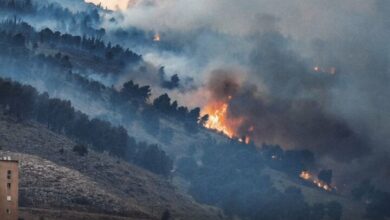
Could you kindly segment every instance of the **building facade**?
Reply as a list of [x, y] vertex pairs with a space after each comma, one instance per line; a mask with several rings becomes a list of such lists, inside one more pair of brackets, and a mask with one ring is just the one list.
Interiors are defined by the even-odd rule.
[[19, 164], [17, 160], [13, 160], [9, 157], [1, 157], [0, 160], [0, 220], [18, 220], [18, 194], [19, 188], [18, 190], [19, 180]]

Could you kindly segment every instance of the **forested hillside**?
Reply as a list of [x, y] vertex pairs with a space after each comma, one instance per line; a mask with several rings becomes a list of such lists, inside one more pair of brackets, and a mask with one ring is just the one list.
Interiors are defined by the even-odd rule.
[[82, 155], [77, 149], [78, 143], [62, 135], [57, 134], [47, 129], [45, 125], [32, 121], [21, 121], [10, 115], [2, 115], [0, 117], [0, 155], [6, 155], [19, 160], [21, 173], [20, 194], [21, 217], [25, 219], [55, 219], [66, 220], [73, 216], [77, 219], [95, 219], [100, 218], [117, 219], [160, 219], [164, 212], [169, 211], [172, 217], [190, 219], [218, 219], [218, 210], [197, 204], [190, 197], [180, 194], [166, 179], [131, 164], [120, 158], [96, 152], [90, 148]]
[[[195, 88], [193, 78], [166, 71], [165, 67], [150, 62], [150, 55], [173, 51], [184, 56], [184, 51], [191, 50], [193, 45], [183, 46], [191, 37], [182, 41], [164, 40], [158, 31], [118, 26], [122, 18], [120, 13], [80, 1], [67, 1], [0, 0], [0, 145], [3, 151], [21, 159], [21, 200], [27, 217], [34, 212], [51, 219], [50, 211], [66, 210], [80, 213], [69, 213], [64, 219], [84, 213], [139, 219], [251, 219], [294, 220], [385, 219], [390, 216], [387, 210], [390, 195], [374, 186], [369, 180], [346, 186], [335, 181], [338, 171], [325, 166], [320, 154], [344, 145], [353, 146], [358, 155], [367, 142], [338, 117], [321, 111], [326, 102], [311, 100], [318, 95], [326, 100], [330, 97], [322, 88], [334, 86], [339, 77], [336, 70], [317, 67], [312, 71], [307, 71], [292, 58], [294, 54], [277, 47], [279, 40], [285, 44], [290, 42], [281, 35], [273, 33], [262, 36], [268, 40], [264, 50], [255, 51], [253, 61], [275, 69], [277, 74], [292, 70], [312, 74], [293, 85], [279, 86], [274, 81], [288, 78], [283, 75], [266, 78], [264, 82], [273, 84], [266, 88], [280, 96], [273, 102], [268, 93], [256, 95], [262, 89], [245, 82], [243, 88], [218, 74], [210, 84]], [[248, 136], [230, 135], [225, 129], [215, 130], [205, 125], [220, 120], [216, 115], [208, 115], [193, 104], [212, 92], [227, 104], [233, 104], [265, 124], [263, 128], [266, 137], [268, 131], [282, 129], [276, 133], [290, 137], [289, 128], [300, 135], [299, 140], [310, 139], [308, 143], [318, 143], [317, 138], [325, 139], [329, 147], [318, 149], [314, 146], [293, 146], [287, 140], [277, 144], [256, 142]], [[239, 115], [234, 122], [239, 122], [236, 129], [253, 135], [255, 128]], [[210, 34], [204, 30], [201, 40], [213, 42], [214, 37], [226, 40], [222, 32]], [[267, 60], [270, 55], [280, 55], [285, 63]], [[307, 94], [302, 92], [300, 86], [304, 82], [311, 82]], [[298, 100], [290, 101], [290, 96], [293, 91], [301, 95]], [[284, 127], [283, 119], [291, 120], [294, 124]], [[42, 172], [46, 172], [44, 182], [38, 178]], [[237, 114], [226, 109], [224, 113], [229, 116]], [[217, 87], [208, 91], [202, 91], [208, 86]], [[314, 122], [323, 123], [323, 126], [313, 126]], [[280, 122], [275, 124], [267, 124], [268, 120]], [[243, 99], [238, 101], [231, 93]], [[284, 115], [293, 112], [293, 117]], [[209, 48], [200, 48], [206, 52]], [[200, 92], [200, 97], [193, 97]]]

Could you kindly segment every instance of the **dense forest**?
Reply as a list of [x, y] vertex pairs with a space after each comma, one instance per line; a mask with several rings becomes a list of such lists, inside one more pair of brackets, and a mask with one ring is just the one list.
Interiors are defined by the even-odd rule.
[[[149, 104], [151, 93], [151, 86], [139, 86], [131, 80], [123, 84], [120, 90], [112, 87], [108, 87], [97, 81], [87, 79], [80, 75], [72, 72], [73, 67], [71, 58], [67, 55], [60, 54], [60, 52], [52, 55], [47, 55], [40, 53], [36, 54], [35, 52], [45, 45], [50, 45], [54, 42], [56, 46], [51, 49], [62, 49], [61, 45], [64, 47], [87, 51], [95, 57], [100, 56], [98, 63], [101, 59], [106, 60], [106, 54], [109, 53], [111, 58], [107, 60], [107, 65], [114, 64], [110, 62], [118, 62], [123, 63], [125, 59], [128, 66], [133, 62], [140, 62], [141, 57], [119, 46], [111, 47], [110, 44], [106, 45], [100, 40], [92, 38], [73, 36], [57, 32], [53, 33], [50, 29], [45, 29], [39, 32], [35, 32], [33, 28], [24, 22], [13, 20], [6, 20], [0, 26], [0, 40], [4, 46], [3, 55], [14, 60], [22, 58], [26, 61], [22, 63], [12, 62], [18, 70], [17, 75], [24, 77], [28, 77], [33, 74], [37, 75], [41, 78], [47, 78], [48, 83], [48, 88], [55, 90], [64, 86], [62, 84], [63, 80], [67, 81], [85, 91], [90, 95], [104, 102], [108, 102], [117, 107], [116, 109], [127, 115], [130, 114], [135, 118], [134, 112], [140, 110], [140, 117], [157, 117], [165, 116], [175, 118], [179, 121], [184, 123], [189, 130], [193, 131], [198, 126], [197, 124], [200, 117], [200, 109], [196, 108], [191, 110], [184, 106], [178, 106], [177, 101], [172, 101], [168, 95], [164, 94], [158, 97]], [[145, 124], [146, 129], [153, 133], [158, 125], [158, 119], [153, 125]], [[8, 69], [13, 66], [8, 63], [4, 63]], [[53, 70], [46, 74], [48, 69]], [[26, 68], [32, 66], [36, 68]], [[109, 99], [105, 99], [108, 95]]]
[[105, 35], [105, 30], [98, 27], [101, 21], [99, 11], [103, 8], [95, 7], [89, 7], [88, 10], [74, 12], [56, 2], [51, 2], [47, 3], [38, 1], [24, 0], [0, 0], [0, 9], [3, 19], [7, 17], [11, 17], [34, 18], [34, 22], [44, 22], [49, 19], [52, 20], [57, 28], [68, 31], [72, 33], [84, 34], [100, 38]]
[[19, 84], [8, 80], [0, 79], [0, 104], [5, 114], [11, 115], [15, 117], [19, 120], [35, 120], [45, 125], [52, 131], [72, 137], [79, 142], [90, 146], [95, 150], [100, 152], [107, 151], [112, 155], [127, 160], [158, 174], [168, 176], [172, 168], [172, 160], [162, 151], [155, 145], [149, 145], [145, 143], [137, 143], [133, 137], [129, 137], [126, 130], [122, 127], [113, 126], [109, 122], [98, 119], [90, 119], [87, 115], [75, 110], [72, 106], [70, 101], [65, 101], [58, 99], [51, 99], [47, 93], [40, 94], [33, 87]]

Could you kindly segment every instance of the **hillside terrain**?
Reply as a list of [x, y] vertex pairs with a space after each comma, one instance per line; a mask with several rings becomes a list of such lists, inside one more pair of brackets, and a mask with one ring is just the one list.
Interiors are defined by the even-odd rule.
[[[175, 193], [175, 189], [166, 180], [149, 178], [143, 174], [145, 171], [129, 165], [117, 155], [106, 153], [95, 153], [91, 151], [86, 156], [74, 151], [74, 147], [80, 145], [58, 134], [65, 134], [64, 128], [68, 137], [76, 138], [77, 132], [72, 132], [71, 126], [55, 128], [56, 134], [47, 129], [53, 122], [54, 116], [39, 124], [33, 120], [21, 120], [21, 116], [27, 113], [26, 108], [19, 112], [17, 103], [26, 103], [20, 97], [17, 88], [22, 88], [20, 93], [27, 94], [29, 87], [23, 87], [4, 81], [2, 87], [5, 94], [9, 94], [4, 101], [4, 111], [8, 116], [2, 114], [1, 139], [0, 145], [5, 150], [22, 153], [22, 155], [13, 155], [26, 163], [21, 165], [29, 178], [26, 184], [27, 188], [21, 188], [21, 207], [32, 207], [36, 213], [50, 210], [49, 214], [63, 208], [81, 213], [97, 213], [139, 218], [158, 218], [166, 210], [186, 219], [214, 219], [220, 212], [214, 209], [207, 210], [202, 206], [197, 209], [192, 207], [193, 202], [187, 203], [185, 197]], [[309, 210], [310, 215], [328, 215], [337, 216], [330, 219], [339, 219], [342, 215], [344, 219], [360, 219], [362, 213], [353, 212], [358, 206], [361, 211], [363, 208], [336, 194], [326, 192], [300, 181], [298, 175], [305, 167], [305, 163], [310, 164], [312, 153], [303, 151], [292, 151], [284, 153], [279, 147], [266, 147], [259, 151], [253, 146], [242, 143], [238, 141], [221, 138], [215, 133], [215, 140], [210, 142], [215, 147], [203, 147], [203, 151], [198, 151], [197, 147], [190, 147], [194, 152], [187, 152], [195, 158], [184, 158], [178, 162], [178, 166], [171, 175], [179, 186], [186, 186], [182, 192], [191, 194], [199, 202], [224, 208], [225, 212], [229, 210], [229, 206], [240, 211], [234, 203], [239, 199], [245, 201], [247, 197], [254, 200], [252, 204], [261, 204], [264, 208], [271, 207], [273, 211], [260, 213], [268, 218], [281, 212], [275, 205], [285, 200], [280, 206], [287, 208], [292, 206], [289, 200], [297, 200], [291, 210], [286, 210], [281, 215], [286, 216], [293, 212], [298, 219], [305, 213], [301, 210]], [[236, 198], [232, 184], [244, 194], [245, 198]], [[104, 137], [106, 130], [95, 138]], [[157, 158], [150, 158], [150, 163], [155, 163]], [[227, 202], [215, 202], [221, 197]], [[42, 102], [35, 102], [37, 110]], [[271, 159], [275, 156], [285, 159], [277, 160]], [[200, 163], [193, 160], [197, 157], [201, 159]], [[227, 194], [219, 189], [231, 191]], [[52, 203], [47, 197], [55, 198]], [[231, 182], [227, 182], [225, 178], [231, 178]], [[197, 135], [207, 131], [200, 130]], [[111, 149], [103, 147], [104, 152]], [[342, 212], [342, 206], [348, 211]], [[85, 129], [92, 131], [92, 126]], [[209, 211], [215, 213], [209, 216]], [[39, 157], [34, 159], [31, 155]], [[224, 154], [220, 154], [223, 148]], [[314, 219], [310, 216], [306, 219]]]
[[[388, 146], [369, 141], [381, 138], [368, 138], [353, 127], [344, 116], [336, 114], [324, 106], [339, 106], [331, 101], [337, 85], [349, 82], [343, 69], [332, 62], [326, 65], [295, 55], [293, 44], [284, 34], [277, 31], [253, 36], [241, 53], [248, 68], [231, 68], [236, 65], [227, 59], [229, 65], [214, 66], [215, 56], [203, 56], [210, 53], [203, 41], [225, 44], [223, 56], [230, 45], [240, 45], [241, 39], [221, 33], [216, 34], [214, 29], [192, 30], [187, 34], [170, 30], [163, 31], [125, 24], [126, 11], [108, 11], [100, 5], [87, 4], [82, 0], [0, 0], [0, 79], [0, 156], [9, 155], [20, 160], [21, 176], [20, 195], [21, 215], [24, 219], [102, 219], [162, 219], [162, 215], [168, 213], [175, 219], [308, 220], [335, 220], [386, 219], [389, 215], [390, 194], [376, 188], [374, 178], [386, 183], [373, 172], [362, 173], [364, 166], [355, 171], [361, 157], [369, 155], [369, 145]], [[378, 168], [387, 167], [388, 157], [363, 161], [372, 170], [371, 162], [377, 164]], [[256, 73], [252, 83], [252, 72]]]
[[293, 181], [285, 174], [272, 169], [268, 168], [262, 171], [272, 177], [272, 181], [277, 189], [282, 191], [292, 186], [299, 188], [302, 192], [305, 199], [309, 204], [314, 205], [320, 203], [325, 203], [333, 201], [336, 201], [343, 205], [343, 214], [341, 219], [346, 220], [354, 219], [355, 220], [364, 220], [364, 205], [360, 202], [354, 201], [349, 197], [342, 195], [337, 192], [330, 193], [314, 187], [310, 187], [300, 182]]
[[[65, 137], [53, 133], [41, 125], [33, 122], [20, 123], [11, 117], [1, 115], [0, 120], [0, 145], [2, 149], [1, 154], [9, 155], [20, 160], [21, 177], [20, 192], [20, 204], [23, 208], [21, 212], [29, 216], [41, 215], [56, 219], [68, 219], [68, 217], [55, 217], [55, 211], [45, 212], [45, 210], [69, 210], [65, 212], [58, 212], [62, 215], [75, 216], [79, 213], [93, 213], [102, 214], [98, 219], [105, 219], [103, 214], [124, 217], [124, 219], [159, 219], [165, 210], [169, 210], [172, 216], [179, 219], [220, 219], [220, 213], [217, 209], [197, 204], [190, 197], [180, 194], [169, 182], [158, 176], [105, 154], [96, 153], [91, 151], [85, 156], [81, 156], [72, 151], [75, 143]], [[78, 214], [85, 219], [85, 215]]]

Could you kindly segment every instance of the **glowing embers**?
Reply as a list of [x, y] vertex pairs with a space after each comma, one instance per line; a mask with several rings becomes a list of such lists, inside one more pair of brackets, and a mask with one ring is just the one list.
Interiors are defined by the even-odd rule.
[[314, 176], [314, 175], [307, 171], [302, 171], [299, 176], [302, 179], [306, 181], [310, 182], [317, 187], [330, 192], [334, 190], [335, 188], [328, 184], [320, 180]]
[[313, 178], [313, 177], [310, 173], [306, 171], [302, 171], [300, 174], [300, 178], [301, 178], [305, 180], [309, 180]]
[[243, 137], [238, 139], [238, 141], [246, 144], [249, 144], [251, 140], [249, 136], [245, 136]]

